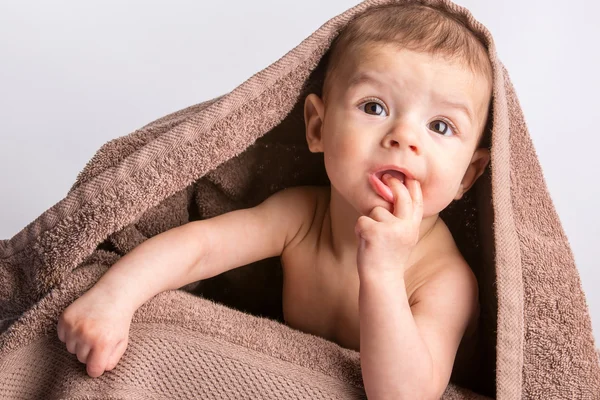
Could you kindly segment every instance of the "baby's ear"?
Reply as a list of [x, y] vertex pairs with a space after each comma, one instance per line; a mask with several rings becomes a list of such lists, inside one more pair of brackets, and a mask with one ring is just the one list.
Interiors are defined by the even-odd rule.
[[490, 160], [490, 151], [486, 148], [479, 148], [474, 152], [473, 156], [461, 183], [458, 191], [455, 197], [455, 200], [459, 200], [473, 185], [480, 176], [482, 175]]
[[304, 116], [306, 131], [306, 137], [309, 149], [312, 153], [323, 152], [322, 139], [322, 132], [324, 113], [324, 104], [320, 97], [311, 93], [306, 97], [304, 105]]

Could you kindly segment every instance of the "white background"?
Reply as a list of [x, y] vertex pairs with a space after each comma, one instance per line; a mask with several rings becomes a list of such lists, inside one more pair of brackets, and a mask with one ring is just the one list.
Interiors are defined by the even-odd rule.
[[[7, 239], [65, 196], [78, 173], [104, 142], [128, 133], [165, 114], [230, 91], [252, 75], [278, 59], [332, 17], [359, 3], [355, 0], [251, 1], [118, 1], [114, 0], [60, 1], [1, 1], [0, 6], [0, 171], [0, 239]], [[600, 303], [598, 263], [600, 231], [598, 174], [600, 163], [598, 126], [600, 85], [598, 76], [600, 28], [596, 17], [600, 12], [599, 2], [580, 0], [565, 1], [517, 0], [492, 1], [464, 0], [457, 2], [466, 7], [493, 33], [501, 60], [505, 63], [516, 89], [554, 201], [573, 250], [586, 294], [597, 339], [600, 326]]]

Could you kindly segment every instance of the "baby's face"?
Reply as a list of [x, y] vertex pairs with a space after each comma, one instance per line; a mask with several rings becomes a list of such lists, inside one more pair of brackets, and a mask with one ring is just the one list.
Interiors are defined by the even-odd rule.
[[[366, 215], [378, 204], [392, 210], [391, 202], [375, 189], [373, 178], [381, 178], [380, 168], [402, 168], [420, 182], [424, 205], [424, 217], [439, 213], [454, 199], [462, 196], [465, 173], [476, 156], [476, 146], [487, 117], [491, 88], [484, 78], [473, 74], [467, 67], [425, 54], [395, 48], [389, 45], [367, 45], [360, 55], [346, 56], [339, 68], [339, 75], [333, 80], [323, 111], [319, 139], [308, 143], [312, 151], [324, 151], [325, 166], [333, 188], [361, 214]], [[465, 105], [465, 110], [455, 104]]]

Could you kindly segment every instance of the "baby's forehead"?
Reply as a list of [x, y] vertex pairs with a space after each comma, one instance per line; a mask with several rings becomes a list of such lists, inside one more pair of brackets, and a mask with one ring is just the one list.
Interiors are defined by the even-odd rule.
[[433, 55], [429, 53], [400, 49], [390, 46], [375, 45], [369, 47], [349, 48], [342, 61], [342, 67], [338, 73], [340, 79], [335, 79], [332, 85], [342, 85], [348, 89], [361, 84], [367, 84], [392, 87], [396, 85], [402, 87], [407, 78], [416, 81], [421, 79], [421, 71], [428, 70], [423, 77], [430, 77], [429, 71], [436, 70], [434, 82], [429, 89], [445, 102], [445, 97], [470, 100], [477, 112], [483, 112], [482, 107], [486, 110], [492, 93], [492, 85], [488, 78], [481, 73], [473, 70], [465, 61], [440, 54]]

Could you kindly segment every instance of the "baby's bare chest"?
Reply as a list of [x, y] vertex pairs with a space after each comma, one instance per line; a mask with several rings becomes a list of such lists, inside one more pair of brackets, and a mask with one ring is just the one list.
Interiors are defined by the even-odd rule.
[[359, 279], [355, 267], [336, 264], [330, 257], [298, 248], [282, 259], [283, 267], [283, 312], [286, 323], [293, 328], [322, 337], [335, 342], [344, 347], [359, 350], [359, 311], [358, 307], [359, 285]]
[[[346, 348], [358, 350], [360, 342], [359, 293], [360, 283], [355, 261], [344, 265], [335, 260], [331, 252], [323, 249], [317, 251], [315, 246], [305, 243], [282, 257], [283, 271], [283, 291], [282, 295], [284, 319], [290, 327], [328, 339]], [[409, 279], [407, 283], [407, 295], [410, 296], [412, 286]]]

